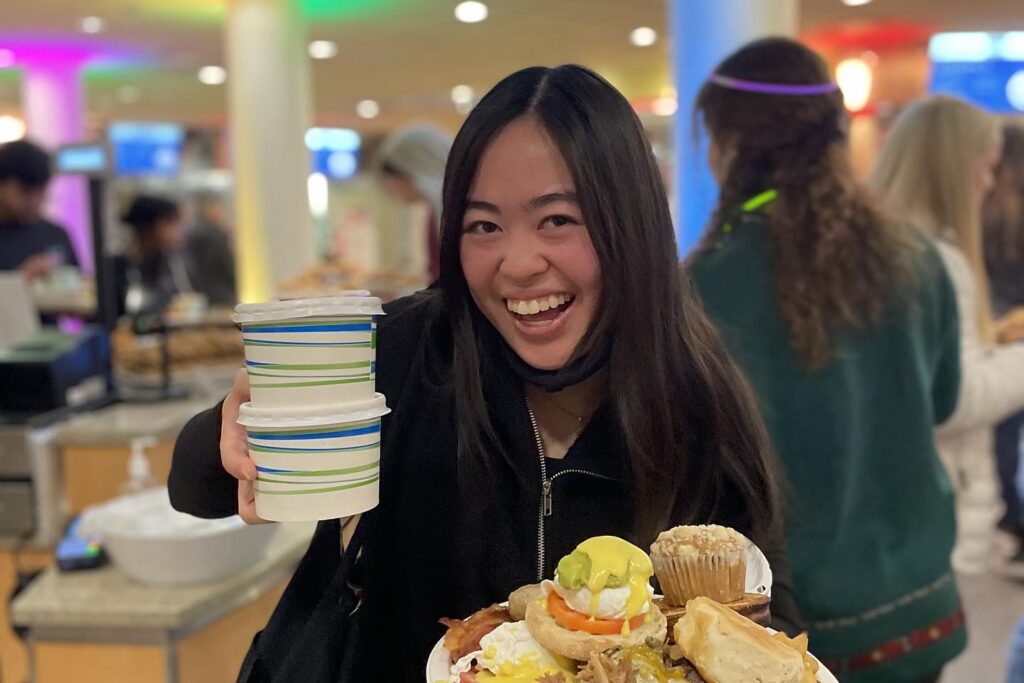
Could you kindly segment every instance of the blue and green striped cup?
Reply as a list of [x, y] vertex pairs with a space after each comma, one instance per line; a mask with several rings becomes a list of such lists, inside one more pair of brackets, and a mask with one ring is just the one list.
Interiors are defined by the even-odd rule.
[[249, 453], [256, 466], [255, 501], [257, 516], [274, 521], [310, 521], [350, 516], [374, 508], [378, 502], [380, 467], [381, 417], [388, 412], [383, 395], [377, 394], [372, 400], [328, 410], [300, 412], [257, 408], [251, 403], [243, 404], [238, 422], [246, 427]]
[[368, 296], [346, 296], [255, 304], [242, 304], [236, 308], [235, 320], [241, 326], [253, 405], [259, 408], [316, 408], [372, 399], [375, 393], [376, 317], [383, 314], [380, 299]]

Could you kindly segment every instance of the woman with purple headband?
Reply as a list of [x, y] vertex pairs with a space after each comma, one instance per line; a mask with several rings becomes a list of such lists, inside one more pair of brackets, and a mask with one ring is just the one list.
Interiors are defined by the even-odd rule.
[[847, 113], [825, 63], [808, 48], [787, 39], [768, 39], [748, 45], [724, 60], [699, 93], [695, 112], [710, 139], [710, 162], [721, 188], [717, 208], [703, 242], [689, 264], [702, 302], [757, 393], [776, 449], [787, 470], [790, 496], [787, 542], [799, 607], [810, 626], [810, 647], [843, 682], [921, 682], [937, 680], [943, 666], [964, 648], [966, 637], [959, 596], [949, 563], [955, 532], [952, 490], [935, 451], [932, 428], [953, 413], [960, 383], [956, 297], [931, 242], [884, 214], [853, 176], [849, 161]]

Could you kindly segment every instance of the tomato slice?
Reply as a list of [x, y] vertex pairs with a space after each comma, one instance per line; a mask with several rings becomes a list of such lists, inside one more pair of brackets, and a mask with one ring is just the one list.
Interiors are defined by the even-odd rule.
[[[564, 599], [554, 592], [548, 594], [547, 605], [548, 611], [559, 624], [567, 629], [586, 632], [595, 635], [618, 635], [622, 631], [624, 620], [592, 618], [585, 614], [579, 613], [568, 606]], [[629, 620], [630, 629], [640, 628], [644, 623], [645, 615], [641, 614]]]

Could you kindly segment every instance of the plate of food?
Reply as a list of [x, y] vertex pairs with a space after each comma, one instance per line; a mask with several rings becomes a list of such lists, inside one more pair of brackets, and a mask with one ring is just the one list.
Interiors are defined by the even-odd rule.
[[[732, 530], [723, 538], [722, 527], [680, 527], [660, 536], [650, 555], [625, 540], [608, 536], [589, 538], [559, 562], [553, 579], [516, 589], [505, 603], [485, 608], [465, 619], [443, 619], [448, 631], [430, 654], [426, 669], [426, 683], [754, 683], [837, 683], [836, 679], [807, 650], [807, 635], [792, 639], [767, 627], [769, 596], [752, 591], [743, 567], [750, 542]], [[723, 556], [720, 539], [727, 545], [742, 546], [738, 569], [732, 547]], [[656, 574], [665, 596], [655, 595], [650, 581]], [[704, 550], [710, 534], [715, 536], [711, 556]]]

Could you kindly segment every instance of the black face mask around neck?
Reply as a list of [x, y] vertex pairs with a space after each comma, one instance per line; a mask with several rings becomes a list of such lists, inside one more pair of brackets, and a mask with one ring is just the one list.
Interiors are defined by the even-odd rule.
[[499, 348], [502, 357], [515, 375], [523, 382], [540, 388], [550, 393], [557, 392], [580, 383], [590, 378], [606, 366], [610, 358], [612, 341], [610, 336], [606, 336], [599, 345], [583, 356], [574, 359], [560, 369], [554, 370], [542, 370], [535, 368], [524, 361], [489, 323], [485, 323], [490, 329], [495, 343]]

